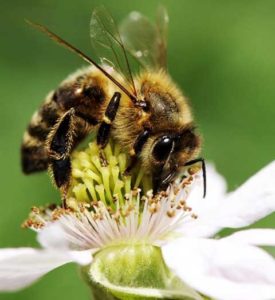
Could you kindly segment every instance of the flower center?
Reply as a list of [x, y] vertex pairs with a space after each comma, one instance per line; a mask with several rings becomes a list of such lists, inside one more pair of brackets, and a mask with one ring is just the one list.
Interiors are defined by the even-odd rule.
[[175, 232], [182, 220], [198, 218], [186, 202], [193, 183], [199, 169], [195, 167], [187, 170], [182, 178], [171, 184], [167, 190], [153, 196], [150, 176], [145, 174], [139, 164], [131, 171], [130, 175], [123, 175], [130, 159], [115, 143], [109, 143], [102, 153], [94, 141], [83, 151], [75, 151], [72, 157], [72, 183], [68, 195], [67, 204], [69, 208], [65, 209], [55, 206], [44, 208], [33, 208], [29, 218], [23, 225], [38, 230], [49, 223], [58, 220], [67, 239], [73, 248], [82, 249], [101, 248], [107, 246], [120, 244], [136, 244], [145, 243], [159, 245], [162, 241]]
[[81, 202], [101, 201], [107, 207], [111, 209], [115, 208], [117, 201], [122, 205], [128, 200], [130, 192], [139, 188], [142, 192], [144, 194], [152, 188], [151, 180], [151, 176], [145, 174], [143, 169], [138, 164], [131, 170], [129, 174], [125, 175], [125, 171], [130, 162], [130, 157], [121, 151], [119, 145], [112, 142], [107, 144], [104, 150], [100, 150], [95, 142], [90, 143], [88, 147], [83, 151], [74, 151], [72, 158], [72, 182], [68, 197], [74, 200]]

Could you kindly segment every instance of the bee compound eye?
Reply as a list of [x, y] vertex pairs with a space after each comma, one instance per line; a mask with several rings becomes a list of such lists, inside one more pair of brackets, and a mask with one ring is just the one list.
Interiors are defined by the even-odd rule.
[[153, 154], [154, 158], [158, 161], [165, 161], [168, 157], [170, 153], [173, 146], [173, 139], [167, 136], [163, 136], [155, 145], [153, 150]]

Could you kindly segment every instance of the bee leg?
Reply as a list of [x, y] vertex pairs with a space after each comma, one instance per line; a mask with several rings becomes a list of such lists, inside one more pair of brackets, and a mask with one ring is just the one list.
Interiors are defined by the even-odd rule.
[[192, 160], [184, 164], [186, 165], [183, 166], [190, 166], [195, 164], [199, 162], [201, 162], [202, 166], [203, 182], [203, 190], [204, 188], [203, 197], [204, 199], [206, 195], [207, 186], [206, 177], [206, 167], [204, 158], [198, 158], [193, 160]]
[[49, 168], [53, 175], [54, 182], [61, 192], [63, 197], [63, 205], [66, 206], [66, 196], [69, 186], [71, 178], [71, 166], [70, 155], [73, 143], [74, 127], [74, 122], [75, 112], [73, 108], [66, 113], [61, 117], [50, 133], [47, 142], [47, 148], [49, 156]]
[[137, 161], [137, 156], [135, 156], [137, 155], [133, 156], [132, 155], [131, 160], [129, 164], [123, 174], [125, 176], [129, 176], [131, 171], [135, 166], [138, 160]]
[[52, 160], [49, 166], [53, 174], [54, 181], [57, 187], [60, 189], [62, 198], [62, 207], [67, 208], [66, 200], [67, 198], [67, 193], [69, 186], [71, 178], [71, 162], [69, 157], [63, 159], [56, 160]]
[[130, 154], [132, 157], [131, 161], [129, 165], [126, 169], [124, 173], [127, 176], [135, 165], [137, 161], [137, 157], [140, 153], [144, 145], [148, 139], [151, 131], [149, 129], [145, 129], [142, 133], [139, 134], [135, 141], [133, 148], [130, 152]]
[[121, 95], [119, 92], [115, 92], [108, 105], [105, 112], [102, 123], [100, 124], [97, 135], [97, 143], [100, 148], [103, 149], [106, 145], [108, 141], [110, 135], [111, 125], [116, 115], [119, 105], [121, 97]]

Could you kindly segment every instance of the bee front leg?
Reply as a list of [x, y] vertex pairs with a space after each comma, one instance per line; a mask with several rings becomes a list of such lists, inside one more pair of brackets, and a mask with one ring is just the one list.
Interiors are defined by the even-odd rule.
[[142, 149], [149, 137], [151, 132], [150, 129], [145, 129], [144, 131], [139, 134], [135, 141], [133, 148], [130, 152], [131, 158], [132, 158], [130, 163], [128, 167], [126, 169], [124, 173], [127, 176], [136, 164], [137, 162], [137, 157], [140, 153]]
[[49, 157], [49, 170], [52, 172], [54, 181], [56, 185], [60, 190], [62, 194], [63, 200], [63, 204], [66, 208], [66, 195], [70, 184], [71, 178], [71, 167], [70, 154], [72, 149], [74, 134], [74, 128], [75, 110], [72, 108], [61, 117], [48, 136], [46, 144]]
[[99, 127], [97, 134], [97, 142], [98, 146], [102, 149], [105, 147], [108, 142], [110, 134], [111, 129], [111, 125], [113, 121], [115, 118], [117, 111], [118, 110], [121, 97], [121, 95], [119, 92], [115, 92], [109, 103], [107, 107], [102, 121]]

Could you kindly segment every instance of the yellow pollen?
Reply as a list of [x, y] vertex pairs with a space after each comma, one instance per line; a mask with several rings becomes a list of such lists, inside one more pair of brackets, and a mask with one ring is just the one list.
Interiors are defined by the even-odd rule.
[[163, 197], [164, 198], [168, 196], [168, 193], [165, 191], [160, 191], [158, 195], [155, 196], [158, 197], [161, 199]]
[[175, 216], [176, 212], [175, 210], [168, 210], [167, 212], [167, 216], [171, 218]]
[[183, 207], [184, 206], [186, 205], [186, 201], [182, 199], [181, 201], [180, 199], [180, 203]]
[[149, 210], [152, 214], [157, 212], [159, 208], [159, 203], [152, 203], [150, 206]]
[[183, 206], [183, 210], [187, 212], [193, 211], [192, 210], [192, 208], [187, 206]]

